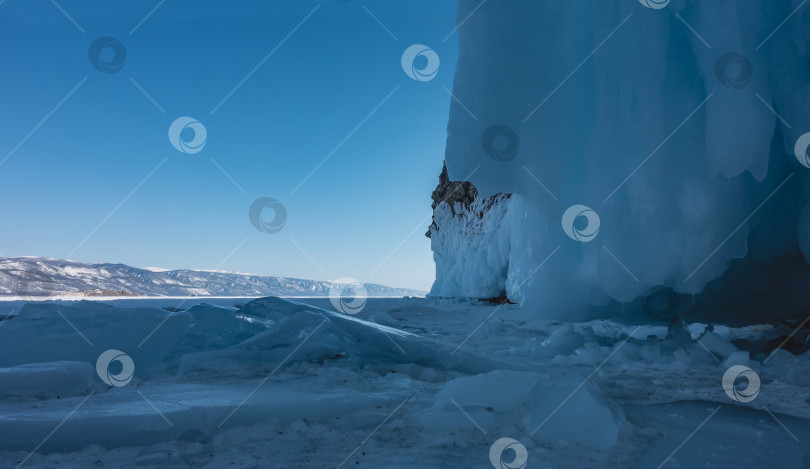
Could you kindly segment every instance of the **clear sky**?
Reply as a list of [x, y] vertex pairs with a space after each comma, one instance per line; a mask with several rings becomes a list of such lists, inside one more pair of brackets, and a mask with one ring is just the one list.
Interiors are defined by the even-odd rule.
[[[3, 119], [0, 128], [0, 254], [70, 258], [82, 262], [118, 262], [140, 267], [214, 269], [328, 280], [344, 277], [397, 286], [428, 289], [435, 278], [430, 243], [424, 235], [429, 223], [431, 195], [441, 168], [457, 47], [454, 0], [242, 1], [175, 0], [157, 1], [0, 0], [0, 110]], [[425, 44], [441, 58], [438, 74], [428, 82], [410, 79], [400, 63], [404, 51], [413, 44]], [[287, 221], [280, 233], [268, 234], [253, 228], [248, 215], [251, 204], [261, 196], [276, 199], [286, 207]], [[208, 134], [201, 152], [185, 153], [174, 148], [167, 135], [172, 122], [188, 115], [202, 124]], [[126, 52], [125, 62], [114, 74], [97, 69], [91, 61], [91, 45], [99, 36], [115, 39]], [[115, 48], [105, 47], [95, 63], [117, 68]], [[191, 141], [195, 132], [186, 128], [179, 139]], [[272, 209], [261, 212], [266, 222], [274, 219]]]

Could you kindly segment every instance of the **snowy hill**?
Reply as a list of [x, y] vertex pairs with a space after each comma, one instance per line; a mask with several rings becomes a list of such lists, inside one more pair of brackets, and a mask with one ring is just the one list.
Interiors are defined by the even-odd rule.
[[[22, 297], [59, 296], [272, 296], [329, 296], [330, 282], [217, 271], [144, 269], [120, 264], [87, 264], [65, 260], [30, 257], [0, 258], [0, 296]], [[424, 292], [375, 284], [365, 284], [368, 296], [423, 296]]]

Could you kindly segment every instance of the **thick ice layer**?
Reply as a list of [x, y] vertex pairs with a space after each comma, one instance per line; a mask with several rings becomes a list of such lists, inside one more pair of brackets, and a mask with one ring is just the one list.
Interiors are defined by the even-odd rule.
[[[810, 258], [810, 216], [808, 171], [794, 154], [796, 141], [810, 129], [809, 9], [800, 0], [722, 1], [672, 1], [662, 9], [651, 9], [637, 1], [603, 2], [532, 1], [490, 2], [459, 0], [460, 54], [453, 91], [446, 156], [450, 179], [472, 181], [483, 197], [500, 192], [514, 194], [499, 231], [510, 233], [506, 290], [511, 299], [571, 314], [586, 305], [602, 305], [611, 300], [629, 301], [657, 286], [669, 286], [678, 292], [696, 293], [725, 272], [730, 260], [742, 257], [769, 263], [776, 255], [797, 253], [799, 248]], [[468, 265], [471, 271], [488, 269], [489, 257], [468, 248], [470, 241], [456, 241], [458, 260], [445, 266]], [[436, 275], [442, 279], [454, 273], [450, 270]]]

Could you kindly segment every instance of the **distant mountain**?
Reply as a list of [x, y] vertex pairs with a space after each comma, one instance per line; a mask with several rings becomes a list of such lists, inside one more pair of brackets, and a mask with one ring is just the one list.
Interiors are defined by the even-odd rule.
[[[57, 259], [29, 257], [0, 258], [0, 296], [31, 297], [66, 296], [316, 296], [329, 297], [330, 282], [217, 271], [145, 269], [119, 264], [89, 264]], [[364, 284], [369, 296], [401, 297], [406, 296], [424, 296], [426, 292], [402, 288], [395, 288], [377, 284]]]

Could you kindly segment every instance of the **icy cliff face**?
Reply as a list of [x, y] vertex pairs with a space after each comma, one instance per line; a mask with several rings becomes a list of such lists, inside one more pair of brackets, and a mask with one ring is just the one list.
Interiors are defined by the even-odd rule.
[[[596, 306], [632, 301], [655, 289], [668, 288], [680, 293], [696, 294], [725, 273], [731, 260], [745, 258], [748, 266], [772, 264], [777, 256], [810, 256], [810, 181], [805, 133], [810, 132], [810, 10], [801, 0], [644, 2], [629, 0], [610, 2], [521, 1], [489, 2], [458, 0], [460, 55], [453, 92], [458, 101], [451, 104], [446, 156], [449, 179], [471, 181], [483, 197], [501, 193], [513, 195], [505, 212], [496, 210], [483, 234], [467, 215], [453, 219], [458, 239], [433, 240], [438, 272], [434, 291], [442, 291], [452, 278], [463, 284], [471, 272], [493, 269], [490, 279], [481, 274], [479, 287], [488, 293], [506, 267], [505, 289], [511, 299], [538, 306], [547, 314], [576, 315]], [[456, 250], [448, 263], [447, 245]], [[440, 220], [448, 216], [440, 207], [436, 214]]]

